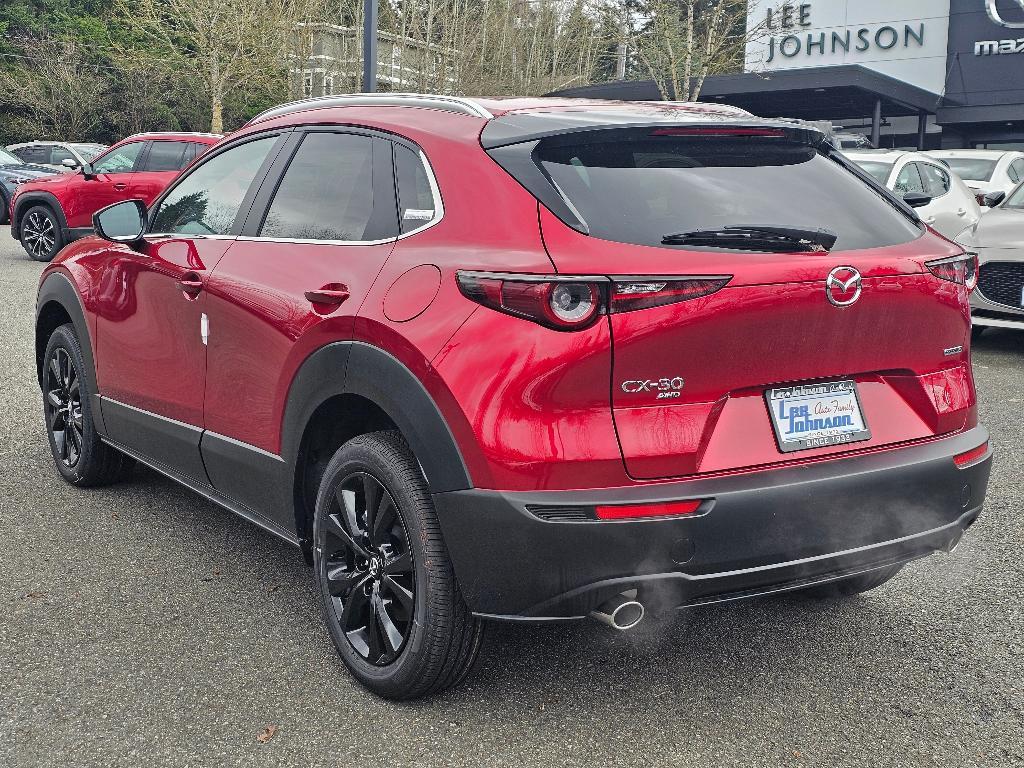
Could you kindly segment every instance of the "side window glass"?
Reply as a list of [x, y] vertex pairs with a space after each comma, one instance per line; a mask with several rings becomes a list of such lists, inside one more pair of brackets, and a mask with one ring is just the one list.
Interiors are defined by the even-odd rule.
[[197, 167], [180, 181], [163, 200], [153, 218], [151, 232], [165, 234], [181, 233], [201, 235], [230, 233], [236, 217], [248, 190], [275, 143], [278, 137], [271, 136], [242, 144], [221, 153]]
[[943, 196], [949, 191], [951, 182], [948, 173], [934, 165], [928, 164], [919, 164], [919, 168], [923, 171], [928, 194], [935, 198]]
[[418, 229], [433, 220], [436, 216], [434, 195], [426, 170], [419, 154], [402, 145], [394, 144], [395, 170], [399, 202], [399, 217], [402, 234]]
[[68, 159], [77, 161], [74, 155], [66, 148], [58, 146], [52, 146], [50, 154], [50, 164], [61, 165], [64, 160]]
[[122, 173], [131, 172], [134, 168], [135, 163], [145, 143], [141, 141], [124, 145], [106, 154], [93, 164], [93, 168], [96, 173]]
[[901, 196], [909, 192], [925, 193], [924, 187], [917, 169], [917, 163], [908, 163], [902, 170], [898, 176], [893, 189]]
[[1018, 183], [1024, 175], [1024, 161], [1016, 160], [1008, 166], [1008, 174], [1012, 182]]
[[144, 171], [158, 172], [177, 171], [184, 167], [186, 163], [186, 151], [188, 147], [188, 142], [158, 141], [153, 141], [149, 154], [145, 161]]
[[46, 164], [49, 162], [48, 157], [48, 152], [38, 147], [23, 147], [12, 151], [17, 156], [24, 162], [36, 164]]
[[190, 161], [204, 154], [212, 146], [204, 143], [193, 142], [191, 145], [191, 153], [188, 161]]
[[391, 211], [374, 211], [373, 149], [391, 151], [387, 143], [365, 136], [340, 133], [312, 132], [305, 136], [286, 170], [265, 217], [260, 234], [264, 237], [310, 240], [369, 241], [394, 236], [394, 211], [392, 198]]

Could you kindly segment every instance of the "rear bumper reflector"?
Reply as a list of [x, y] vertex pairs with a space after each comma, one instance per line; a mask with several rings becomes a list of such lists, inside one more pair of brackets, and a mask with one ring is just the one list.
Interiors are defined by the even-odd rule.
[[629, 519], [688, 515], [697, 512], [704, 500], [688, 500], [686, 501], [633, 505], [597, 506], [595, 510], [596, 518], [604, 520]]
[[964, 468], [973, 464], [985, 457], [989, 450], [989, 444], [987, 440], [985, 443], [969, 451], [955, 455], [953, 460], [957, 467]]

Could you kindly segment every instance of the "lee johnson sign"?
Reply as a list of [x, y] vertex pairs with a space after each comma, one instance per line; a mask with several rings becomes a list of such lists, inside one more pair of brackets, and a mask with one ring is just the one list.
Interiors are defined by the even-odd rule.
[[798, 28], [812, 27], [810, 2], [797, 5], [784, 4], [775, 9], [767, 9], [766, 28], [771, 35], [768, 40], [768, 55], [764, 63], [771, 63], [778, 57], [790, 59], [803, 55], [809, 56], [852, 51], [865, 52], [872, 49], [887, 50], [898, 48], [923, 47], [925, 38], [925, 22], [904, 23], [901, 28], [893, 25], [869, 26], [830, 31], [806, 32]]

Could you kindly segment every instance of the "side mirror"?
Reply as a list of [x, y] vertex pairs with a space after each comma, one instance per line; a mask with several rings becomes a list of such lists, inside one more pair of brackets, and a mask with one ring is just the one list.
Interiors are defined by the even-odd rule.
[[72, 158], [66, 158], [61, 161], [61, 165], [70, 169], [75, 169], [79, 167], [79, 163]]
[[141, 200], [129, 200], [117, 203], [102, 209], [93, 215], [93, 223], [97, 235], [106, 240], [117, 243], [134, 244], [140, 242], [145, 231], [146, 219], [146, 206]]
[[995, 191], [984, 195], [982, 199], [984, 205], [990, 208], [997, 206], [1005, 200], [1007, 194], [1003, 191]]
[[96, 175], [94, 170], [92, 164], [87, 162], [80, 167], [80, 170], [86, 180], [93, 179]]
[[912, 208], [920, 208], [928, 205], [932, 201], [932, 197], [929, 195], [917, 192], [908, 192], [903, 195], [903, 201]]

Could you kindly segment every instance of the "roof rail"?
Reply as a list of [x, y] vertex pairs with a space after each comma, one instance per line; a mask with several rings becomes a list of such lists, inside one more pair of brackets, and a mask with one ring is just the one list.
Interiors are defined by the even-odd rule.
[[403, 93], [357, 93], [307, 98], [268, 109], [252, 118], [246, 125], [250, 125], [270, 119], [310, 109], [337, 107], [381, 105], [386, 106], [409, 106], [442, 110], [488, 119], [493, 118], [492, 114], [474, 101], [459, 97], [425, 94]]

